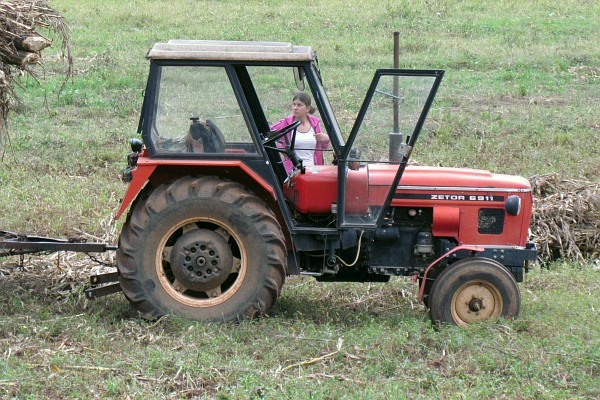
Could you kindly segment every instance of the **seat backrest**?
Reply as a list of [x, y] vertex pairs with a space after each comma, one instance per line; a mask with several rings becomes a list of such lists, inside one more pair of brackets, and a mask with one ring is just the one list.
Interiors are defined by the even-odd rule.
[[204, 122], [200, 122], [198, 118], [192, 118], [192, 123], [190, 126], [189, 133], [186, 138], [187, 151], [197, 153], [201, 152], [208, 153], [221, 153], [225, 151], [225, 138], [220, 130], [212, 121], [208, 120]]
[[[210, 120], [206, 120], [206, 124], [210, 129], [211, 133], [210, 138], [208, 141], [210, 143], [204, 143], [206, 149], [208, 145], [209, 147], [214, 150], [213, 152], [221, 153], [225, 151], [225, 139], [223, 134], [217, 126]], [[203, 141], [204, 142], [204, 138]]]

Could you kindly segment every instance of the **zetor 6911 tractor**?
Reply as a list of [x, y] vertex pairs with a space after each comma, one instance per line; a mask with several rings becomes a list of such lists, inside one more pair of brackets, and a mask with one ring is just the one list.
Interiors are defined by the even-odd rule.
[[[117, 260], [120, 286], [129, 300], [146, 319], [172, 313], [199, 320], [223, 321], [238, 320], [267, 314], [280, 295], [286, 275], [309, 275], [326, 282], [388, 282], [391, 276], [411, 276], [420, 283], [419, 297], [430, 310], [431, 319], [437, 324], [465, 325], [488, 319], [518, 316], [521, 296], [517, 284], [535, 257], [535, 247], [526, 241], [532, 206], [531, 187], [526, 179], [478, 170], [408, 166], [408, 162], [443, 75], [443, 70], [377, 69], [351, 133], [344, 139], [326, 95], [314, 52], [308, 47], [273, 42], [173, 41], [158, 43], [147, 53], [150, 69], [139, 126], [142, 141], [133, 138], [124, 180], [130, 183], [118, 215], [130, 208], [118, 243]], [[311, 95], [323, 130], [330, 139], [324, 165], [304, 166], [296, 145], [298, 121], [273, 132], [269, 127], [290, 113], [292, 98], [299, 89]]]

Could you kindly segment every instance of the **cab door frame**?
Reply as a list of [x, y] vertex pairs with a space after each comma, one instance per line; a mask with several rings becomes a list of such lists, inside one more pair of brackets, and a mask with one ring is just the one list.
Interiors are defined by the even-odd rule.
[[[410, 156], [442, 80], [444, 74], [444, 70], [418, 70], [396, 69], [377, 69], [356, 119], [348, 139], [342, 149], [338, 164], [338, 228], [380, 228], [387, 213], [391, 201], [409, 160]], [[406, 138], [406, 152], [403, 152], [399, 162], [386, 162], [390, 164], [400, 164], [391, 185], [382, 209], [374, 223], [361, 223], [346, 221], [346, 195], [350, 154], [358, 134], [381, 78], [387, 76], [391, 76], [400, 79], [404, 77], [430, 77], [434, 78], [431, 88], [427, 96], [420, 114], [412, 132]]]

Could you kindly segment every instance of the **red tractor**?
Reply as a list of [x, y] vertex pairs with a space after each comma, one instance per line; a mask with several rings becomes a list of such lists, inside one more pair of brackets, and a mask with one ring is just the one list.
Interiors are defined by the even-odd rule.
[[[313, 49], [279, 42], [173, 41], [156, 44], [148, 53], [150, 68], [138, 131], [143, 141], [134, 138], [123, 179], [130, 184], [117, 217], [128, 211], [117, 249], [118, 286], [143, 317], [152, 319], [171, 313], [198, 320], [219, 321], [240, 320], [269, 313], [280, 295], [287, 275], [310, 275], [323, 282], [388, 282], [391, 276], [409, 276], [419, 281], [419, 297], [429, 309], [433, 323], [464, 325], [488, 319], [517, 317], [521, 306], [518, 284], [536, 256], [535, 246], [527, 241], [532, 205], [531, 187], [526, 179], [478, 170], [424, 167], [407, 164], [443, 76], [444, 70], [377, 69], [352, 129], [345, 141], [327, 98]], [[323, 165], [303, 165], [296, 142], [296, 121], [274, 132], [270, 127], [284, 116], [297, 89], [312, 94], [320, 121], [331, 143]], [[91, 297], [112, 291], [99, 287], [88, 292]], [[95, 284], [109, 281], [97, 276]]]
[[[150, 69], [139, 126], [142, 142], [134, 139], [124, 179], [131, 183], [118, 215], [130, 209], [119, 240], [117, 255], [119, 283], [127, 298], [147, 319], [174, 312], [198, 320], [227, 321], [244, 319], [268, 313], [280, 295], [286, 275], [309, 275], [326, 282], [388, 282], [391, 276], [411, 276], [420, 282], [419, 297], [429, 308], [434, 323], [463, 325], [492, 318], [517, 316], [521, 307], [518, 284], [536, 255], [534, 244], [526, 242], [532, 207], [531, 187], [526, 179], [477, 170], [408, 166], [408, 162], [443, 75], [443, 70], [377, 69], [350, 135], [344, 140], [326, 94], [313, 49], [279, 42], [171, 41], [157, 44], [149, 51]], [[325, 165], [304, 166], [297, 155], [295, 122], [273, 133], [269, 127], [283, 116], [296, 89], [311, 93], [331, 145]], [[284, 166], [288, 159], [294, 164], [291, 170]]]

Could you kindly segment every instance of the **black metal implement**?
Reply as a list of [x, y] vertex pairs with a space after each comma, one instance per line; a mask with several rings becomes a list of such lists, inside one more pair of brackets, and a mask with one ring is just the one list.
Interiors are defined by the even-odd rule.
[[91, 287], [85, 290], [85, 296], [90, 300], [91, 300], [108, 295], [121, 291], [120, 285], [118, 281], [119, 272], [112, 272], [98, 275], [94, 275], [90, 277], [90, 283]]
[[116, 250], [118, 246], [94, 242], [89, 243], [82, 239], [61, 239], [19, 234], [13, 232], [0, 230], [0, 257], [48, 252], [67, 251], [90, 253], [105, 252], [105, 251]]
[[114, 284], [93, 288], [89, 288], [84, 291], [86, 296], [89, 300], [93, 300], [98, 298], [119, 292], [122, 290], [119, 283], [114, 283]]
[[118, 272], [112, 272], [114, 273], [109, 273], [98, 275], [94, 275], [90, 277], [90, 282], [92, 286], [96, 286], [104, 284], [118, 282], [118, 276], [119, 276]]
[[[80, 238], [62, 239], [19, 234], [13, 232], [0, 230], [0, 257], [40, 253], [48, 253], [62, 251], [90, 253], [96, 253], [117, 250], [118, 246], [95, 242], [89, 243]], [[115, 293], [122, 290], [118, 281], [118, 271], [99, 275], [94, 275], [90, 277], [91, 288], [85, 289], [85, 294], [88, 299], [93, 299]]]
[[89, 300], [93, 300], [98, 298], [119, 292], [122, 290], [119, 283], [114, 283], [109, 285], [98, 287], [89, 288], [84, 291], [86, 296]]

